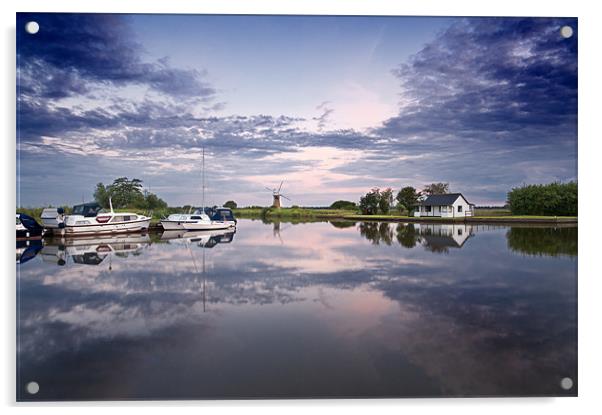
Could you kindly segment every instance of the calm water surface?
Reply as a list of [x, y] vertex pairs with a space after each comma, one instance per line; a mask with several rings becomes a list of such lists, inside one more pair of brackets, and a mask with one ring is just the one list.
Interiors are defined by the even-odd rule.
[[[416, 225], [377, 223], [267, 223], [241, 219], [236, 234], [200, 234], [182, 238], [177, 233], [113, 238], [46, 241], [43, 247], [17, 250], [18, 300], [17, 390], [19, 400], [262, 398], [303, 397], [360, 397], [562, 395], [574, 396], [577, 391], [577, 228], [513, 227], [453, 225]], [[25, 384], [36, 380], [41, 388], [36, 395], [27, 394]], [[559, 384], [567, 376], [576, 382], [570, 391], [563, 390]]]

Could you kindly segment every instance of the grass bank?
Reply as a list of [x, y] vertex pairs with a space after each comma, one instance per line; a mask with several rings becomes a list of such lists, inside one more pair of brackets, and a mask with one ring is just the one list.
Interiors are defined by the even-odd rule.
[[253, 219], [258, 218], [321, 218], [339, 218], [343, 216], [355, 213], [355, 211], [334, 209], [323, 209], [301, 208], [282, 208], [278, 209], [270, 208], [238, 208], [233, 210], [235, 216], [241, 218], [249, 218]]
[[405, 222], [438, 222], [443, 223], [470, 222], [479, 223], [484, 222], [507, 223], [577, 223], [577, 217], [565, 216], [541, 216], [511, 215], [510, 210], [500, 209], [477, 209], [474, 217], [450, 218], [429, 218], [425, 217], [417, 218], [412, 216], [402, 215], [396, 212], [386, 215], [364, 215], [355, 211], [347, 210], [304, 208], [240, 208], [233, 211], [238, 218], [246, 218], [255, 219], [259, 218], [274, 219], [337, 219], [359, 221], [382, 221]]
[[[400, 214], [397, 210], [387, 215], [363, 215], [356, 211], [340, 209], [304, 208], [300, 207], [275, 209], [271, 208], [242, 208], [232, 209], [237, 218], [260, 219], [316, 220], [323, 219], [335, 219], [359, 221], [423, 222], [430, 222], [451, 223], [458, 222], [487, 223], [577, 223], [577, 217], [567, 216], [543, 216], [511, 215], [510, 210], [500, 209], [476, 209], [474, 217], [460, 218], [417, 218]], [[182, 210], [177, 208], [169, 208], [159, 211], [153, 211], [151, 225], [157, 225], [161, 218], [171, 213], [176, 213]], [[44, 208], [19, 208], [16, 212], [26, 214], [41, 222], [41, 213]], [[136, 208], [115, 209], [116, 212], [129, 212], [147, 215], [151, 212]], [[64, 207], [66, 214], [70, 213], [71, 207]]]

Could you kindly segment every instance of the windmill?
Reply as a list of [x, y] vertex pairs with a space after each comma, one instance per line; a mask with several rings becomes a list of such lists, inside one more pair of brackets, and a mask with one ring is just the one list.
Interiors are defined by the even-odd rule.
[[271, 191], [273, 195], [273, 202], [272, 207], [276, 208], [280, 208], [281, 206], [281, 197], [282, 197], [290, 201], [291, 199], [281, 193], [281, 189], [283, 184], [282, 180], [278, 189], [274, 188], [270, 188], [266, 187], [266, 189]]

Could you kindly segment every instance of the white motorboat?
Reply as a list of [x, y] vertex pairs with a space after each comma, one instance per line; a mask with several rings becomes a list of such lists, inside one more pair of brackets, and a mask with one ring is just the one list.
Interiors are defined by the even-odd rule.
[[41, 215], [43, 226], [54, 234], [68, 236], [91, 235], [135, 232], [139, 232], [147, 230], [150, 224], [151, 218], [146, 216], [127, 212], [114, 212], [111, 200], [109, 200], [110, 206], [110, 211], [103, 210], [99, 204], [95, 202], [82, 204], [74, 206], [71, 214], [65, 215], [63, 209], [50, 208], [44, 209]]
[[232, 227], [236, 227], [237, 221], [232, 213], [231, 209], [223, 207], [213, 208], [214, 209], [207, 208], [203, 211], [202, 209], [196, 209], [193, 213], [183, 214], [172, 214], [160, 221], [164, 230], [168, 231], [226, 229]]
[[225, 207], [213, 209], [205, 208], [205, 188], [204, 165], [204, 150], [203, 148], [202, 159], [202, 187], [203, 207], [195, 210], [193, 214], [173, 214], [162, 220], [161, 224], [164, 230], [182, 230], [189, 231], [218, 230], [231, 228], [236, 226], [236, 221], [231, 210]]
[[216, 230], [227, 229], [235, 226], [226, 221], [212, 220], [206, 213], [202, 213], [199, 215], [192, 215], [190, 221], [183, 222], [182, 226], [184, 230], [190, 231], [201, 230]]

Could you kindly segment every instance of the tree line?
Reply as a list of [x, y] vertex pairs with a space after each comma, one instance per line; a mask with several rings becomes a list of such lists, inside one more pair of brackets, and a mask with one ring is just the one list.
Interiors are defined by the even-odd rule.
[[142, 180], [135, 178], [130, 180], [126, 177], [121, 177], [114, 180], [112, 184], [105, 186], [102, 182], [97, 184], [94, 193], [94, 200], [104, 208], [109, 208], [109, 197], [114, 208], [136, 208], [152, 210], [163, 209], [167, 209], [167, 203], [155, 194], [149, 191], [143, 190]]
[[394, 208], [398, 209], [400, 212], [404, 210], [409, 214], [421, 201], [424, 197], [437, 194], [444, 194], [449, 193], [449, 183], [432, 183], [427, 185], [420, 191], [411, 186], [402, 187], [395, 195], [392, 188], [387, 188], [383, 190], [379, 188], [374, 188], [359, 199], [359, 208], [362, 213], [367, 215], [388, 214]]
[[577, 182], [572, 181], [567, 183], [554, 182], [549, 184], [525, 185], [521, 187], [513, 188], [508, 194], [508, 205], [513, 215], [565, 216], [577, 216], [578, 206], [578, 187]]

